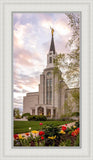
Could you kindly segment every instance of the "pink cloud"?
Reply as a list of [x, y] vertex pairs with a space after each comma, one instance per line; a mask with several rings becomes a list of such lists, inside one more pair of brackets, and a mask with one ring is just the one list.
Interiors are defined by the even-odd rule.
[[[66, 15], [62, 13], [46, 13], [48, 14], [42, 13], [29, 13], [25, 14], [16, 13], [18, 14], [14, 14], [15, 21], [14, 25], [13, 44], [13, 57], [14, 57], [13, 61], [14, 69], [13, 67], [14, 85], [14, 95], [15, 97], [14, 102], [15, 102], [14, 106], [18, 106], [17, 104], [22, 104], [23, 98], [24, 95], [28, 92], [38, 91], [38, 86], [40, 79], [39, 75], [41, 74], [46, 65], [47, 59], [47, 53], [49, 50], [51, 38], [50, 24], [55, 30], [54, 37], [55, 41], [55, 45], [57, 53], [69, 52], [69, 48], [65, 48], [65, 46], [71, 36], [71, 29], [68, 25], [68, 19]], [[19, 103], [19, 99], [20, 99], [20, 103]]]

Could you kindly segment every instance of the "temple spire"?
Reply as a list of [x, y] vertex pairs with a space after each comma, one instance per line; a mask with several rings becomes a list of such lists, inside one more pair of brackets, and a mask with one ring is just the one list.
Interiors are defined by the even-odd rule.
[[50, 48], [50, 51], [53, 51], [53, 54], [55, 54], [55, 48], [53, 35], [54, 33], [54, 29], [50, 27], [52, 36]]

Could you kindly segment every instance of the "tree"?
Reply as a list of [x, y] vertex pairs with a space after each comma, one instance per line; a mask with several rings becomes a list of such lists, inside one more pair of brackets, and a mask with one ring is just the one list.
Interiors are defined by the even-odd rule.
[[80, 18], [78, 14], [70, 13], [68, 14], [67, 12], [66, 16], [67, 16], [69, 20], [69, 24], [72, 30], [72, 36], [71, 38], [66, 45], [66, 46], [69, 45], [71, 49], [70, 48], [70, 53], [66, 54], [65, 53], [61, 54], [61, 53], [58, 55], [54, 61], [55, 67], [54, 72], [56, 73], [59, 69], [62, 70], [63, 77], [68, 85], [68, 86], [73, 87], [79, 87], [80, 79]]
[[68, 14], [66, 14], [69, 19], [69, 24], [72, 29], [72, 37], [69, 41], [67, 45], [68, 45], [72, 48], [70, 54], [68, 54], [68, 59], [69, 57], [70, 61], [68, 68], [67, 75], [68, 80], [71, 76], [71, 79], [75, 82], [73, 82], [76, 87], [79, 87], [80, 83], [79, 85], [80, 81], [80, 16], [78, 14], [70, 13]]
[[73, 90], [72, 90], [71, 94], [76, 105], [78, 110], [79, 110], [79, 99], [80, 97], [79, 90], [75, 89]]
[[[72, 30], [72, 36], [71, 38], [66, 45], [67, 47], [69, 44], [70, 50], [71, 51], [67, 54], [64, 53], [62, 54], [57, 55], [54, 61], [55, 68], [54, 69], [54, 74], [59, 73], [59, 77], [60, 81], [64, 79], [68, 86], [70, 87], [79, 88], [80, 86], [80, 16], [78, 14], [70, 13], [66, 13], [66, 17], [67, 16], [69, 20], [69, 24]], [[65, 101], [65, 106], [67, 109], [68, 114], [72, 113], [73, 107], [72, 103], [75, 102], [78, 110], [79, 110], [79, 90], [74, 90], [71, 92], [71, 96]], [[58, 88], [64, 87], [63, 86], [62, 87], [60, 82], [58, 85]], [[62, 72], [62, 78], [60, 75], [59, 70], [63, 71]]]
[[20, 119], [21, 118], [19, 109], [18, 108], [14, 108], [14, 117]]
[[[69, 91], [66, 99], [65, 102], [65, 113], [67, 116], [71, 116], [72, 112], [79, 112], [79, 90], [75, 88], [75, 89], [70, 90], [72, 91], [69, 90], [70, 92]], [[77, 107], [74, 107], [75, 106]]]

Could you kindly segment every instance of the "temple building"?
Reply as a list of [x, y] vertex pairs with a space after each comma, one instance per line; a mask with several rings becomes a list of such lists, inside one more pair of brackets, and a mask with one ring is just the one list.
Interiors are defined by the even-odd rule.
[[[62, 71], [61, 73], [60, 69], [58, 74], [54, 74], [54, 62], [53, 64], [55, 57], [56, 59], [57, 53], [55, 49], [54, 38], [54, 33], [53, 35], [54, 30], [52, 29], [51, 31], [52, 35], [50, 47], [49, 52], [47, 55], [47, 64], [46, 68], [45, 68], [40, 76], [39, 92], [33, 92], [27, 93], [25, 97], [23, 99], [23, 113], [29, 113], [32, 115], [44, 115], [48, 117], [46, 118], [52, 118], [59, 119], [62, 114], [63, 116], [66, 112], [65, 106], [65, 102], [69, 96], [71, 97], [70, 91], [73, 89], [69, 89], [67, 85], [64, 81], [65, 80], [59, 80], [59, 75], [62, 76]], [[61, 84], [62, 87], [58, 89], [56, 86], [59, 84]], [[73, 104], [74, 106], [73, 112], [77, 110], [75, 106], [75, 104]]]

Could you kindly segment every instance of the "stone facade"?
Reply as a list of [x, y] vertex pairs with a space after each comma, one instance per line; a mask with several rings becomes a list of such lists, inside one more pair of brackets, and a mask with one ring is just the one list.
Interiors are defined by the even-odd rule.
[[[27, 94], [23, 99], [23, 113], [27, 113], [28, 112], [32, 115], [44, 115], [48, 117], [48, 118], [52, 118], [59, 119], [62, 114], [64, 115], [66, 111], [65, 109], [65, 105], [66, 95], [67, 94], [71, 96], [70, 91], [71, 91], [63, 80], [59, 82], [58, 75], [62, 76], [61, 70], [58, 74], [56, 74], [53, 73], [54, 65], [53, 61], [55, 58], [57, 54], [55, 50], [53, 34], [52, 36], [51, 43], [49, 53], [47, 55], [47, 65], [43, 72], [40, 76], [39, 92], [27, 93]], [[57, 86], [60, 83], [63, 87], [58, 89]], [[75, 104], [73, 104], [74, 106], [74, 111], [76, 111], [75, 106]]]

